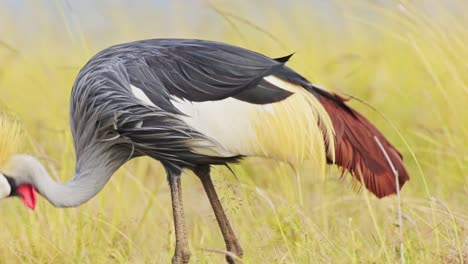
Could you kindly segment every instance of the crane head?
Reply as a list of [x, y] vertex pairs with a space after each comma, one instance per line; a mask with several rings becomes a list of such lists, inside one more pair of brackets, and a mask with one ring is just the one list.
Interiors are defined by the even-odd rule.
[[20, 198], [24, 205], [30, 209], [34, 210], [37, 204], [37, 195], [35, 190], [32, 186], [28, 184], [24, 184], [16, 185], [14, 179], [1, 173], [0, 174], [0, 199], [11, 197], [16, 197]]
[[[21, 142], [22, 128], [19, 122], [6, 114], [0, 112], [0, 165], [2, 165], [2, 169], [6, 161], [16, 154], [21, 147]], [[0, 172], [0, 199], [11, 197], [19, 197], [28, 208], [34, 209], [37, 203], [37, 196], [34, 188], [28, 184], [17, 184], [13, 177], [6, 176]]]

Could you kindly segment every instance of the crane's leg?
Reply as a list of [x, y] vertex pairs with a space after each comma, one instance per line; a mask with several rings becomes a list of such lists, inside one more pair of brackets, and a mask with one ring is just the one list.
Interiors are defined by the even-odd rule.
[[168, 176], [171, 193], [173, 212], [175, 231], [176, 242], [175, 251], [172, 261], [173, 264], [185, 264], [189, 262], [190, 256], [190, 252], [186, 233], [185, 220], [184, 216], [183, 207], [181, 185], [181, 174], [180, 173], [176, 174], [169, 174]]
[[[210, 174], [210, 166], [200, 166], [193, 170], [194, 172], [200, 179], [210, 202], [212, 207], [219, 226], [225, 241], [227, 251], [231, 252], [231, 253], [241, 259], [243, 255], [243, 251], [237, 239], [229, 221], [220, 202], [212, 181]], [[231, 264], [238, 263], [233, 256], [227, 255], [226, 258], [227, 262]]]

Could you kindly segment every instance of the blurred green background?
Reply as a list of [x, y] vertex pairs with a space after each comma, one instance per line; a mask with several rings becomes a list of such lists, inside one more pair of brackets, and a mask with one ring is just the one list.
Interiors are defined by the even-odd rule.
[[[468, 2], [463, 0], [396, 1], [392, 0], [366, 1], [262, 1], [63, 1], [1, 0], [0, 5], [0, 110], [18, 118], [24, 124], [24, 151], [39, 156], [54, 177], [62, 181], [71, 177], [74, 169], [74, 152], [68, 125], [69, 96], [74, 79], [79, 70], [93, 54], [111, 45], [139, 39], [169, 37], [207, 39], [232, 43], [276, 58], [295, 52], [288, 65], [314, 82], [341, 94], [354, 96], [365, 102], [351, 101], [351, 105], [368, 117], [403, 153], [411, 178], [402, 191], [403, 236], [397, 225], [397, 199], [393, 197], [378, 200], [347, 177], [340, 178], [339, 170], [331, 168], [326, 178], [317, 177], [313, 168], [307, 163], [295, 172], [285, 164], [259, 159], [249, 159], [233, 168], [237, 178], [224, 168], [216, 168], [214, 181], [245, 251], [244, 263], [393, 263], [401, 261], [400, 242], [407, 263], [468, 263], [468, 109]], [[28, 211], [18, 200], [0, 200], [0, 263], [168, 263], [172, 255], [174, 242], [169, 190], [160, 163], [143, 158], [132, 161], [122, 168], [98, 196], [82, 207], [73, 209], [55, 209], [42, 199], [36, 211]], [[210, 249], [224, 249], [224, 243], [200, 183], [192, 174], [186, 173], [183, 179], [185, 207], [193, 263], [222, 263], [225, 256]]]

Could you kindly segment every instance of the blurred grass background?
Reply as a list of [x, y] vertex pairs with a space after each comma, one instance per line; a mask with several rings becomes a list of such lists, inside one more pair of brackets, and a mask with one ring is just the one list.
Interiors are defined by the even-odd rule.
[[[394, 263], [400, 261], [400, 241], [404, 246], [404, 257], [407, 263], [468, 263], [468, 257], [468, 65], [468, 2], [461, 0], [396, 1], [392, 0], [368, 1], [220, 1], [90, 1], [46, 1], [2, 0], [0, 4], [0, 110], [14, 115], [24, 123], [24, 151], [39, 156], [56, 179], [64, 181], [71, 177], [74, 169], [74, 153], [68, 122], [69, 93], [77, 72], [93, 54], [111, 45], [138, 39], [172, 37], [216, 40], [239, 45], [276, 58], [296, 52], [288, 64], [314, 82], [339, 93], [356, 96], [373, 106], [389, 120], [391, 125], [377, 112], [355, 100], [350, 103], [376, 124], [404, 155], [411, 178], [402, 191], [403, 234], [400, 238], [397, 222], [397, 201], [395, 197], [378, 200], [366, 191], [359, 191], [348, 175], [340, 180], [339, 171], [331, 167], [328, 178], [317, 177], [308, 163], [294, 172], [285, 164], [259, 159], [250, 159], [233, 167], [237, 178], [224, 168], [215, 168], [214, 180], [245, 252], [244, 263]], [[97, 197], [85, 205], [74, 209], [55, 209], [41, 198], [36, 211], [28, 211], [17, 198], [0, 201], [0, 263], [169, 263], [175, 245], [169, 190], [160, 163], [146, 159], [137, 159], [124, 166]], [[208, 201], [197, 178], [187, 172], [183, 178], [184, 200], [193, 263], [222, 263], [225, 257], [208, 249], [224, 249], [224, 243]]]

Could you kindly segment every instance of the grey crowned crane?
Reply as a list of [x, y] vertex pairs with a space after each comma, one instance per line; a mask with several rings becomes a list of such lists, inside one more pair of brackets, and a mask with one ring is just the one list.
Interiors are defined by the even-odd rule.
[[[228, 250], [227, 261], [234, 264], [237, 260], [233, 256], [242, 257], [242, 250], [219, 200], [210, 177], [210, 165], [226, 165], [249, 156], [258, 156], [285, 161], [296, 166], [305, 160], [312, 160], [323, 173], [327, 163], [335, 164], [349, 172], [379, 198], [396, 193], [409, 178], [400, 154], [367, 119], [348, 106], [343, 98], [331, 92], [313, 85], [303, 77], [285, 65], [290, 56], [273, 59], [243, 48], [212, 41], [180, 39], [154, 39], [121, 44], [105, 49], [93, 57], [80, 71], [73, 86], [71, 97], [70, 117], [76, 155], [76, 169], [72, 179], [64, 184], [55, 182], [35, 157], [21, 154], [12, 156], [5, 171], [0, 176], [0, 197], [19, 196], [27, 207], [34, 209], [36, 202], [36, 191], [56, 207], [74, 207], [83, 204], [99, 192], [118, 168], [130, 159], [142, 156], [148, 156], [161, 162], [165, 169], [171, 192], [176, 241], [173, 263], [188, 263], [190, 255], [186, 234], [182, 203], [181, 174], [183, 169], [192, 170], [200, 179], [212, 206]], [[395, 166], [398, 177], [396, 178], [389, 161]]]

